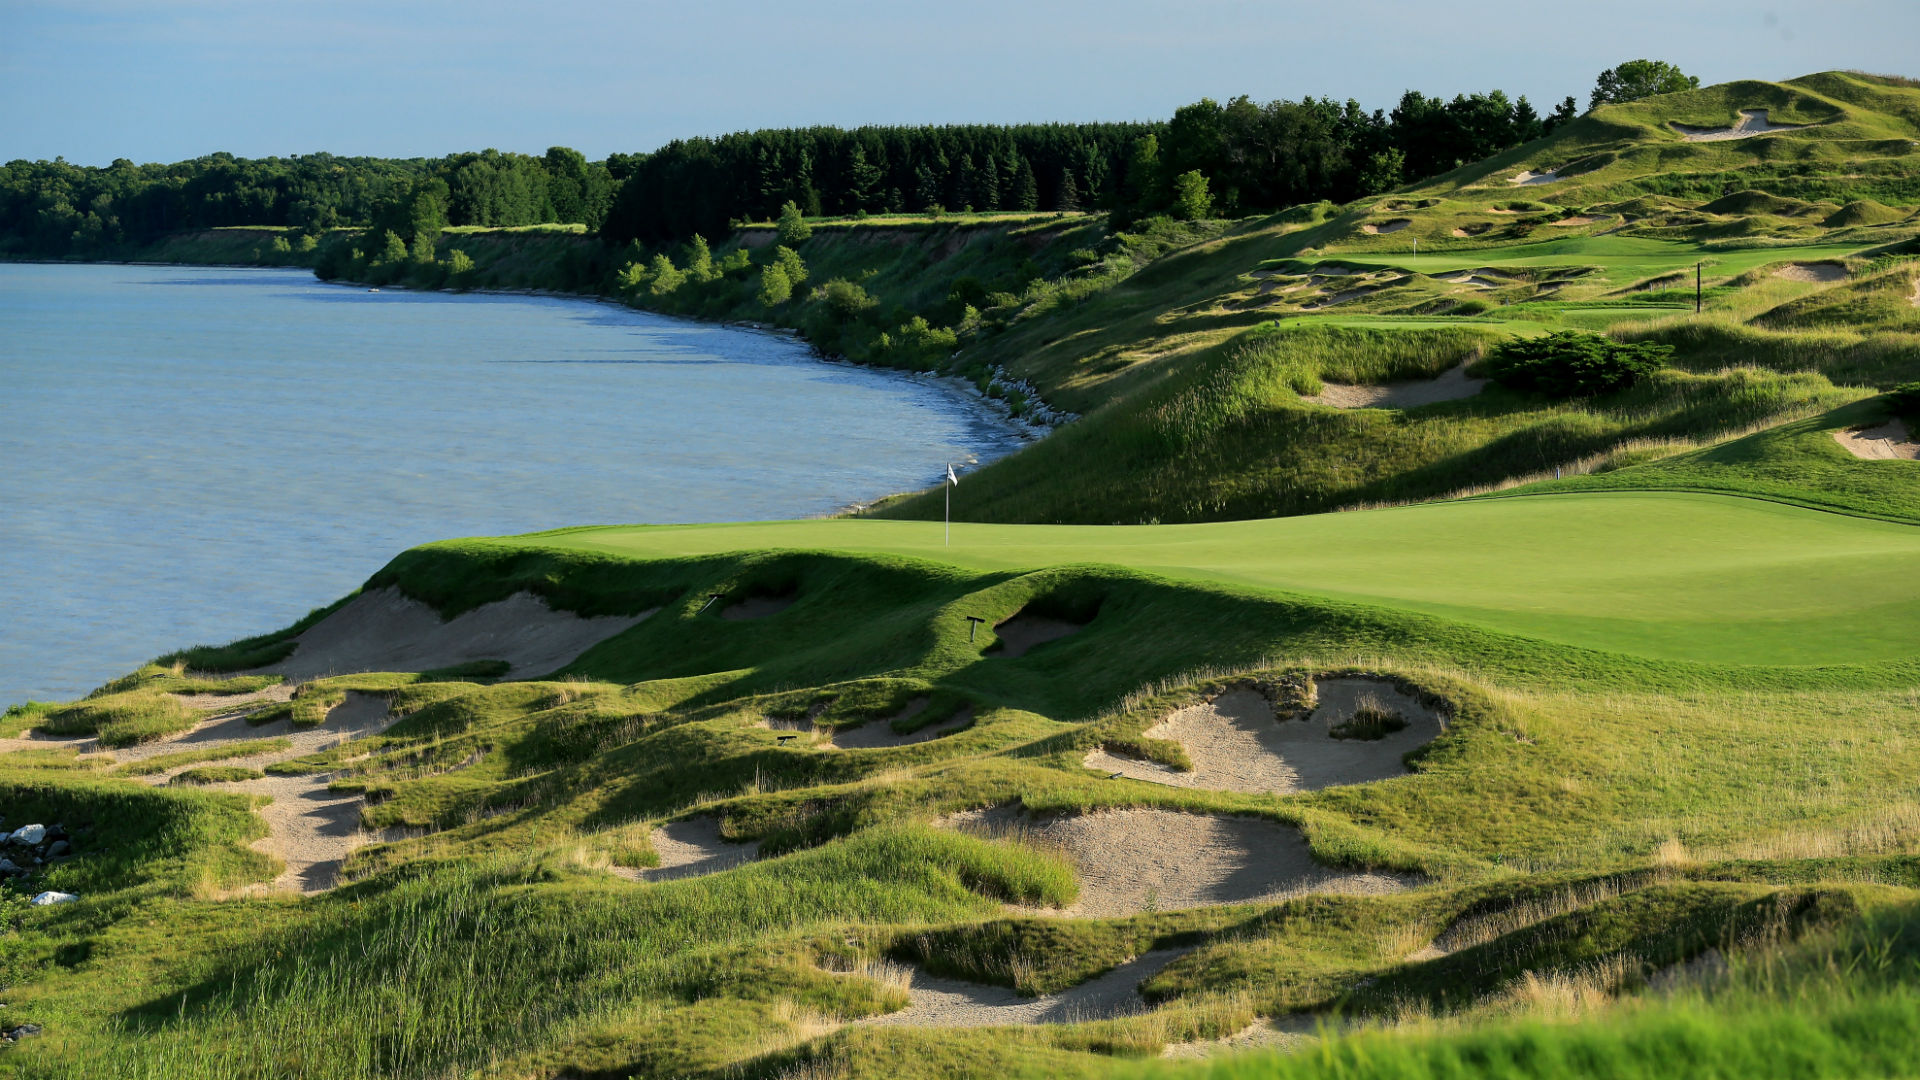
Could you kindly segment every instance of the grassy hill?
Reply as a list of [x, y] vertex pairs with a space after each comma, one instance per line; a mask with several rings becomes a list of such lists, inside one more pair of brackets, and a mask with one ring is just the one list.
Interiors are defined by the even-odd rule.
[[[562, 232], [444, 236], [474, 263], [453, 287], [567, 287], [692, 316], [785, 324], [848, 356], [969, 377], [1029, 416], [1078, 415], [1026, 450], [961, 478], [949, 543], [943, 491], [903, 495], [864, 518], [679, 527], [605, 526], [435, 543], [400, 554], [355, 594], [274, 635], [167, 656], [77, 702], [10, 709], [0, 745], [0, 810], [9, 825], [57, 822], [72, 839], [6, 849], [32, 877], [0, 890], [6, 1024], [40, 1025], [0, 1054], [21, 1077], [944, 1077], [1907, 1076], [1920, 1033], [1920, 808], [1915, 807], [1920, 461], [1858, 457], [1846, 440], [1901, 418], [1887, 389], [1920, 376], [1913, 317], [1920, 91], [1896, 80], [1830, 73], [1782, 83], [1741, 82], [1601, 109], [1539, 142], [1386, 196], [1232, 223], [1151, 222], [1122, 234], [1091, 218], [821, 222], [796, 248], [814, 290], [768, 305], [757, 291], [774, 244], [755, 226], [708, 252], [720, 270], [658, 292], [630, 270], [642, 260]], [[1615, 394], [1555, 400], [1479, 380], [1500, 344], [1569, 328], [1673, 346], [1669, 367]], [[23, 897], [44, 887], [80, 899], [34, 908]]]

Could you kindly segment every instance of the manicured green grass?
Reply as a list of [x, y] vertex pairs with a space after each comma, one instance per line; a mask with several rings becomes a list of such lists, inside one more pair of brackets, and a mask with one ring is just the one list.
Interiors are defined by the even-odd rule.
[[1506, 632], [1639, 655], [1735, 663], [1841, 663], [1912, 656], [1920, 618], [1899, 584], [1920, 570], [1920, 533], [1905, 526], [1813, 512], [1751, 500], [1659, 493], [1500, 499], [1286, 519], [1175, 526], [1009, 526], [966, 523], [965, 487], [956, 490], [960, 518], [951, 548], [939, 523], [842, 520], [735, 525], [589, 528], [534, 535], [520, 544], [633, 558], [684, 558], [754, 550], [823, 550], [904, 555], [986, 572], [1088, 564], [1113, 565], [1184, 581], [1318, 595], [1434, 614]]

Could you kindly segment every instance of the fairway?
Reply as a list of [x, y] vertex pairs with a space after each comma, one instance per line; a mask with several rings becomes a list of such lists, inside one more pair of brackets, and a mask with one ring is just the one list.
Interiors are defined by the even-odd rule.
[[612, 526], [535, 534], [505, 542], [652, 559], [759, 550], [827, 550], [924, 558], [982, 571], [1023, 570], [1070, 564], [1116, 565], [1177, 580], [1311, 594], [1440, 615], [1479, 626], [1569, 644], [1652, 657], [1721, 663], [1824, 664], [1884, 660], [1920, 654], [1920, 529], [1732, 497], [1670, 493], [1620, 493], [1520, 497], [1292, 518], [1190, 525], [1078, 526], [954, 524], [952, 547], [944, 546], [939, 523], [847, 519], [692, 526]]
[[1438, 252], [1414, 254], [1410, 244], [1405, 251], [1360, 250], [1326, 255], [1326, 260], [1348, 265], [1397, 268], [1437, 276], [1477, 267], [1535, 268], [1589, 265], [1600, 269], [1599, 280], [1620, 286], [1646, 277], [1686, 270], [1703, 261], [1716, 278], [1734, 277], [1760, 266], [1780, 262], [1823, 262], [1856, 255], [1872, 245], [1834, 243], [1760, 247], [1719, 251], [1705, 249], [1698, 244], [1629, 236], [1592, 236], [1483, 248], [1453, 248]]

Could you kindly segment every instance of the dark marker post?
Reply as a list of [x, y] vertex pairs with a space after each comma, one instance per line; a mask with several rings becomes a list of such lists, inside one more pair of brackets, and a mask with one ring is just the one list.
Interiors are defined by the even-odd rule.
[[985, 618], [969, 615], [965, 617], [969, 623], [969, 643], [975, 641], [975, 634], [979, 625], [985, 622]]

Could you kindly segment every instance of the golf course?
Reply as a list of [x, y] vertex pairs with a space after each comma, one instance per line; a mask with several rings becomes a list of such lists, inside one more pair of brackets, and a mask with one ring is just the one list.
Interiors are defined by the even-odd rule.
[[393, 262], [345, 226], [290, 254], [355, 287], [553, 289], [667, 314], [795, 330], [830, 356], [951, 379], [1036, 436], [1007, 457], [817, 519], [709, 524], [558, 523], [548, 532], [435, 540], [398, 552], [360, 587], [273, 633], [176, 649], [74, 701], [14, 704], [0, 730], [0, 809], [13, 834], [0, 897], [1, 1074], [205, 1078], [1369, 1078], [1912, 1077], [1920, 1055], [1920, 118], [1920, 82], [1832, 71], [1783, 82], [1741, 81], [1597, 103], [1507, 146], [1353, 198], [1226, 216], [1183, 169], [1108, 211], [782, 214], [668, 244], [558, 228], [437, 227]]

